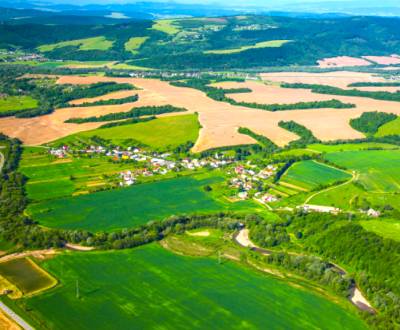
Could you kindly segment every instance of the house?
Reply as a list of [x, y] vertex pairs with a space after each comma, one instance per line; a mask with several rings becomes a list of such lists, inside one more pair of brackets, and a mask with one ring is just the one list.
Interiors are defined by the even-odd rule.
[[367, 211], [367, 214], [368, 216], [376, 218], [380, 216], [381, 213], [378, 211], [371, 208]]

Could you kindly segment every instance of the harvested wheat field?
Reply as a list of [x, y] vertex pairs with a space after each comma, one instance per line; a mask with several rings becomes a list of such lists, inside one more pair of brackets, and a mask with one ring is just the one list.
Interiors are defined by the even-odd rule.
[[382, 77], [369, 73], [360, 72], [340, 71], [335, 72], [317, 73], [293, 72], [262, 73], [261, 76], [264, 81], [292, 83], [319, 84], [324, 85], [328, 85], [341, 88], [347, 88], [349, 84], [360, 82], [385, 82], [386, 80]]
[[[63, 122], [72, 117], [83, 117], [96, 116], [107, 113], [128, 111], [133, 107], [170, 104], [174, 106], [187, 108], [188, 112], [167, 115], [177, 115], [197, 112], [202, 128], [197, 142], [193, 151], [201, 151], [211, 148], [232, 145], [255, 143], [251, 137], [237, 133], [238, 127], [246, 127], [269, 138], [277, 144], [282, 146], [297, 138], [296, 135], [278, 126], [280, 120], [293, 120], [309, 128], [318, 139], [329, 140], [359, 138], [364, 135], [350, 127], [349, 120], [358, 117], [364, 112], [376, 110], [400, 114], [399, 102], [379, 101], [366, 98], [325, 95], [316, 94], [306, 90], [288, 89], [251, 82], [241, 83], [240, 87], [247, 87], [253, 90], [251, 99], [261, 103], [293, 103], [305, 100], [337, 99], [347, 103], [355, 103], [358, 107], [354, 109], [327, 109], [297, 110], [272, 112], [231, 105], [227, 103], [213, 100], [207, 97], [203, 92], [193, 89], [172, 86], [167, 82], [151, 79], [64, 76], [59, 79], [58, 83], [79, 84], [89, 84], [103, 81], [130, 82], [141, 89], [137, 91], [140, 96], [139, 101], [135, 103], [109, 106], [83, 107], [60, 109], [49, 115], [28, 119], [17, 119], [12, 117], [0, 119], [0, 131], [11, 136], [20, 138], [25, 144], [42, 144], [81, 131], [97, 128], [103, 123], [69, 124]], [[238, 99], [250, 97], [245, 94], [229, 95]]]
[[105, 101], [115, 99], [121, 99], [129, 97], [134, 95], [139, 94], [137, 90], [126, 90], [124, 91], [120, 91], [114, 92], [97, 97], [89, 98], [85, 98], [74, 100], [69, 102], [69, 104], [74, 105], [80, 105], [86, 103], [91, 103], [99, 101]]
[[390, 56], [362, 56], [369, 61], [373, 62], [377, 64], [384, 65], [395, 65], [400, 64], [400, 57], [397, 55], [394, 55]]
[[318, 63], [318, 67], [323, 68], [332, 68], [349, 67], [364, 66], [368, 66], [372, 64], [371, 62], [370, 62], [366, 59], [353, 57], [345, 56], [338, 56], [340, 57], [327, 58], [317, 61]]

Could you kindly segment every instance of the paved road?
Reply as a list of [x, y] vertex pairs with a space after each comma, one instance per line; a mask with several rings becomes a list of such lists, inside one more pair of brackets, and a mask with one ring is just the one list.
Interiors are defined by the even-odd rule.
[[32, 327], [18, 315], [14, 312], [7, 306], [2, 302], [0, 300], [0, 309], [13, 320], [21, 327], [26, 330], [34, 330], [34, 328]]

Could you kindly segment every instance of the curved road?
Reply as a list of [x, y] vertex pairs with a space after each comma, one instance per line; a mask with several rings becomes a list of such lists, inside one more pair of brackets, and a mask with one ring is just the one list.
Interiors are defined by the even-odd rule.
[[[249, 233], [249, 229], [242, 228], [233, 238], [236, 243], [243, 247], [248, 248], [253, 251], [260, 253], [264, 255], [271, 255], [274, 251], [269, 250], [261, 248], [257, 246], [250, 240]], [[361, 310], [366, 311], [372, 314], [376, 313], [374, 309], [370, 304], [359, 289], [355, 283], [351, 290], [351, 294], [349, 298], [350, 302]], [[348, 273], [342, 268], [336, 265], [337, 264], [330, 263], [342, 276]]]

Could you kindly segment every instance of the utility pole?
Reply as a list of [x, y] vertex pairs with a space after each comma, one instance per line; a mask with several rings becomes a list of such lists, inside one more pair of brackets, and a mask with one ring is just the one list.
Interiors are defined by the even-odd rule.
[[77, 278], [76, 283], [76, 298], [79, 299], [79, 281]]

